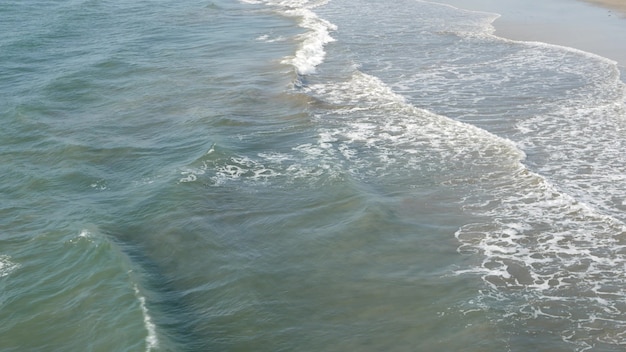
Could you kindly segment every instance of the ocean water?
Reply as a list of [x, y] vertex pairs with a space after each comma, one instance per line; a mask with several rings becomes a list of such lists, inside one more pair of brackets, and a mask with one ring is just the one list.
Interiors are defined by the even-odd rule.
[[497, 38], [492, 23], [499, 15], [415, 0], [229, 0], [133, 1], [119, 0], [23, 1], [11, 0], [0, 3], [0, 160], [0, 351], [622, 351], [626, 342], [626, 70], [607, 58], [569, 48]]

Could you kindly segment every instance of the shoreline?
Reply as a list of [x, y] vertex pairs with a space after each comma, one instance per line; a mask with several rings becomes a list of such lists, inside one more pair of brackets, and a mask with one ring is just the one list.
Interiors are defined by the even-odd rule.
[[496, 36], [518, 41], [535, 41], [574, 48], [605, 57], [616, 62], [623, 71], [626, 67], [626, 46], [621, 45], [626, 35], [626, 4], [618, 0], [553, 0], [549, 2], [537, 0], [430, 0], [468, 10], [495, 13], [502, 15], [493, 22]]
[[607, 8], [616, 10], [622, 13], [622, 15], [626, 16], [626, 3], [623, 2], [625, 1], [619, 0], [582, 0], [599, 6], [602, 6], [606, 8]]

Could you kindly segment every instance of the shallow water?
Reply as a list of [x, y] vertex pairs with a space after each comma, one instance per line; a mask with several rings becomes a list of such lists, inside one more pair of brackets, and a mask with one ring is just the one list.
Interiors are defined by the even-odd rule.
[[2, 203], [0, 207], [0, 346], [2, 350], [98, 350], [195, 351], [218, 350], [333, 350], [619, 351], [625, 342], [625, 237], [624, 84], [617, 65], [606, 58], [563, 47], [510, 41], [492, 35], [496, 14], [478, 13], [420, 1], [217, 1], [188, 1], [175, 3], [73, 1], [61, 4], [8, 2], [0, 6], [4, 36], [0, 40], [2, 115]]

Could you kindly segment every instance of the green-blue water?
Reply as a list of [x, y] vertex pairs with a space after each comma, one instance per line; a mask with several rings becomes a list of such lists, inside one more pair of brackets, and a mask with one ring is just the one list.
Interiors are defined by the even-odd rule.
[[620, 351], [626, 341], [626, 236], [626, 189], [624, 85], [618, 65], [607, 59], [562, 47], [508, 41], [491, 35], [494, 16], [414, 0], [248, 1], [6, 1], [0, 4], [0, 176], [0, 351], [480, 351]]

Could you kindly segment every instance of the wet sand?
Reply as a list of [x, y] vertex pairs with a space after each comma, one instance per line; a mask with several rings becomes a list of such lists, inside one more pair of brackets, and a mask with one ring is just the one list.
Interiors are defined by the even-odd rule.
[[618, 11], [622, 12], [622, 14], [626, 15], [626, 1], [622, 0], [586, 0], [587, 2], [614, 9]]
[[626, 37], [626, 0], [552, 0], [548, 2], [541, 0], [438, 0], [437, 2], [448, 4], [460, 8], [502, 14], [494, 23], [496, 35], [514, 40], [533, 41], [538, 41], [571, 47], [600, 55], [616, 61], [622, 68], [626, 68], [626, 45], [623, 44]]

